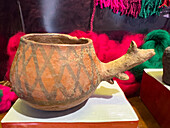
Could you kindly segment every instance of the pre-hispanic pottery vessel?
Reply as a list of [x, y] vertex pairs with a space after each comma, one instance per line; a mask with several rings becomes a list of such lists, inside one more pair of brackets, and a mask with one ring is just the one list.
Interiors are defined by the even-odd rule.
[[151, 57], [155, 54], [154, 50], [152, 49], [147, 50], [137, 49], [136, 44], [132, 41], [130, 47], [125, 55], [116, 60], [112, 62], [107, 63], [103, 63], [99, 61], [95, 53], [92, 40], [85, 38], [78, 39], [77, 37], [73, 37], [66, 34], [48, 33], [42, 34], [27, 34], [21, 38], [20, 43], [11, 68], [10, 75], [10, 79], [12, 83], [13, 89], [16, 93], [18, 97], [22, 99], [31, 106], [38, 109], [55, 111], [64, 110], [75, 106], [83, 102], [89, 98], [93, 93], [99, 84], [103, 80], [108, 80], [114, 77], [117, 77], [121, 79], [126, 79], [128, 78], [123, 72], [137, 65], [142, 63]]

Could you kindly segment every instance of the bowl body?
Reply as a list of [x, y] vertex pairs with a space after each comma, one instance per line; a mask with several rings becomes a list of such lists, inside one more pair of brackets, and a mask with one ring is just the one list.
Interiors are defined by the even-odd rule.
[[83, 102], [89, 98], [93, 93], [98, 85], [101, 81], [99, 70], [100, 70], [100, 62], [96, 56], [93, 46], [92, 40], [88, 39], [79, 39], [63, 34], [50, 33], [46, 34], [28, 34], [22, 37], [10, 71], [10, 79], [12, 83], [13, 89], [19, 97], [25, 101], [30, 105], [35, 108], [43, 110], [49, 110], [53, 111], [64, 110], [75, 106]]

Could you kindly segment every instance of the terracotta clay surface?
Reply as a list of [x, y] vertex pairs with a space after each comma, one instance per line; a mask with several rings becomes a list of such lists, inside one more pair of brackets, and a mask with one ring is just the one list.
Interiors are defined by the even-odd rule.
[[75, 106], [85, 101], [92, 95], [96, 88], [102, 80], [108, 80], [115, 76], [122, 79], [126, 79], [126, 75], [121, 73], [145, 61], [154, 55], [154, 50], [141, 50], [137, 49], [136, 44], [132, 41], [131, 45], [128, 51], [125, 55], [118, 59], [112, 62], [107, 63], [103, 63], [99, 61], [96, 55], [94, 50], [92, 40], [84, 38], [78, 39], [65, 34], [49, 33], [45, 34], [28, 34], [22, 37], [21, 36], [21, 41], [12, 65], [10, 73], [10, 77], [12, 84], [14, 90], [18, 96], [33, 107], [38, 109], [47, 110], [64, 110]]
[[163, 61], [162, 59], [163, 63], [163, 79], [162, 77], [163, 81], [164, 82], [169, 85], [170, 85], [170, 47], [167, 47], [164, 52], [163, 57]]

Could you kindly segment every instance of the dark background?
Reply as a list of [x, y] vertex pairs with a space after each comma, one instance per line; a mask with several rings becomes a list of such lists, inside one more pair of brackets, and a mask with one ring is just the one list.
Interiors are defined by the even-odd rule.
[[[91, 16], [93, 9], [93, 0], [0, 0], [0, 80], [3, 80], [6, 70], [6, 64], [8, 57], [6, 53], [6, 49], [8, 42], [9, 38], [15, 34], [20, 31], [25, 31], [26, 33], [39, 32], [50, 32], [69, 33], [75, 30], [90, 31], [90, 22]], [[141, 33], [146, 34], [151, 31], [157, 29], [162, 29], [166, 30], [170, 33], [170, 22], [169, 18], [164, 17], [162, 12], [160, 16], [151, 16], [145, 19], [143, 18], [137, 18], [129, 17], [124, 15], [120, 17], [120, 14], [114, 14], [109, 8], [105, 9], [101, 9], [97, 6], [94, 21], [94, 27], [93, 31], [99, 33], [106, 33], [112, 39], [116, 40], [120, 40], [123, 35], [127, 33]], [[21, 7], [21, 12], [19, 11], [19, 7]], [[24, 24], [22, 24], [22, 18]]]

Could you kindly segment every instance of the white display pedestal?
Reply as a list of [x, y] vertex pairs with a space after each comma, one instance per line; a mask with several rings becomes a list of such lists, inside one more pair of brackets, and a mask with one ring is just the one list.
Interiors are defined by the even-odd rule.
[[100, 83], [100, 84], [96, 90], [94, 95], [92, 96], [85, 102], [80, 105], [68, 110], [64, 111], [57, 111], [59, 112], [53, 111], [54, 112], [44, 111], [38, 110], [31, 107], [26, 104], [20, 99], [17, 100], [15, 104], [14, 104], [6, 115], [1, 121], [2, 125], [3, 128], [42, 128], [46, 127], [47, 128], [53, 127], [64, 128], [110, 128], [108, 127], [117, 128], [137, 128], [138, 122], [138, 118], [132, 107], [128, 101], [127, 100], [124, 94], [116, 82], [114, 84], [110, 84], [104, 81]]

